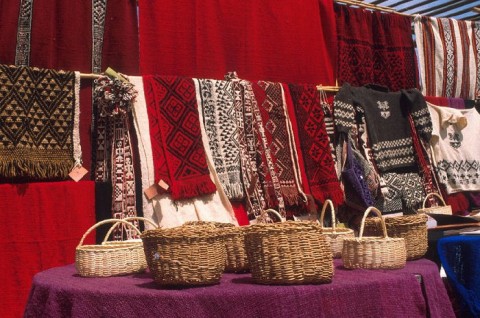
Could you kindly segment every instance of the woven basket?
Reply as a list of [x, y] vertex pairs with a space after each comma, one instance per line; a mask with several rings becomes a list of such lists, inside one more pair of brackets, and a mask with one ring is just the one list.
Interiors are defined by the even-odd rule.
[[[333, 204], [331, 200], [327, 199], [324, 203], [322, 209], [319, 222], [322, 227], [322, 231], [327, 238], [331, 245], [334, 258], [340, 258], [342, 253], [343, 245], [343, 239], [347, 237], [354, 238], [354, 232], [352, 229], [344, 228], [336, 228], [336, 222], [335, 213]], [[332, 227], [323, 227], [324, 217], [326, 209], [329, 205], [331, 213], [331, 219]]]
[[318, 284], [331, 282], [333, 274], [333, 265], [331, 248], [322, 232], [321, 226], [311, 222], [301, 222], [288, 221], [280, 223], [251, 225], [245, 236], [245, 244], [253, 280], [258, 284]]
[[[114, 246], [118, 246], [127, 245], [133, 243], [137, 243], [141, 245], [143, 250], [143, 244], [140, 238], [136, 239], [128, 238], [127, 240], [119, 241], [109, 241], [108, 239], [113, 231], [116, 227], [124, 223], [116, 222], [117, 223], [113, 224], [106, 234], [101, 244], [104, 245]], [[142, 217], [126, 217], [128, 218], [124, 218], [121, 220], [128, 221], [142, 221], [145, 223], [149, 223], [154, 228], [159, 228], [157, 227], [159, 226], [149, 219]], [[138, 230], [137, 233], [138, 235]]]
[[207, 285], [215, 284], [219, 282], [225, 267], [226, 250], [223, 236], [219, 234], [215, 227], [207, 225], [185, 225], [173, 228], [148, 230], [142, 233], [141, 237], [143, 242], [148, 266], [153, 276], [155, 282], [163, 286], [184, 286]]
[[226, 234], [224, 237], [226, 252], [225, 272], [238, 273], [249, 271], [249, 265], [247, 255], [245, 248], [245, 243], [244, 236], [249, 227], [247, 226], [236, 226], [230, 223], [211, 222], [203, 221], [190, 221], [185, 223], [185, 225], [198, 225], [211, 224], [215, 226], [221, 233]]
[[97, 223], [88, 229], [82, 237], [76, 249], [75, 258], [75, 264], [77, 271], [81, 276], [88, 277], [104, 277], [130, 274], [144, 271], [147, 267], [145, 256], [141, 242], [136, 242], [122, 243], [110, 245], [83, 245], [84, 238], [100, 225], [111, 223], [121, 223], [136, 229], [138, 235], [141, 232], [129, 222], [119, 219], [108, 219]]
[[[426, 222], [428, 218], [426, 215], [420, 214], [416, 214], [412, 215], [389, 217], [384, 218], [388, 236], [391, 237], [400, 237], [405, 239], [406, 250], [407, 256], [407, 260], [414, 260], [423, 257], [427, 251], [428, 247], [428, 231]], [[364, 233], [368, 236], [381, 236], [381, 219], [377, 217], [372, 218], [367, 218], [365, 222], [365, 228]]]
[[[381, 212], [374, 207], [369, 207], [365, 212], [361, 222], [359, 234], [359, 238], [344, 238], [342, 257], [344, 267], [351, 269], [359, 268], [370, 269], [394, 269], [403, 268], [406, 263], [406, 250], [404, 238], [392, 238], [388, 237], [384, 220], [381, 216]], [[382, 233], [381, 237], [363, 237], [366, 216], [373, 211], [381, 219]]]
[[[446, 205], [445, 201], [443, 199], [439, 194], [435, 193], [428, 193], [424, 199], [423, 203], [422, 208], [417, 211], [419, 213], [440, 214], [448, 215], [452, 215], [452, 209], [450, 205]], [[439, 206], [425, 207], [427, 201], [430, 196], [436, 196], [440, 201], [443, 205], [444, 206]]]

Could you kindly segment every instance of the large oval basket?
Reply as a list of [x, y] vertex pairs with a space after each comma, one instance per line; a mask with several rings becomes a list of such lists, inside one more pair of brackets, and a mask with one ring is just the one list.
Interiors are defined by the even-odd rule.
[[280, 223], [261, 224], [251, 225], [245, 235], [245, 243], [250, 269], [254, 282], [262, 284], [286, 284], [327, 283], [331, 282], [333, 274], [333, 264], [331, 248], [322, 232], [321, 225], [310, 222], [300, 222], [289, 221]]
[[[404, 238], [394, 238], [388, 237], [384, 220], [381, 216], [381, 212], [374, 207], [369, 207], [365, 212], [362, 220], [358, 238], [344, 238], [343, 243], [342, 260], [345, 268], [353, 269], [357, 268], [370, 269], [394, 269], [403, 268], [406, 263], [406, 248]], [[366, 216], [373, 211], [381, 220], [382, 236], [378, 237], [363, 237]]]
[[208, 285], [218, 283], [224, 270], [226, 253], [224, 240], [222, 236], [214, 226], [204, 225], [186, 225], [178, 227], [163, 229], [146, 230], [141, 236], [144, 246], [148, 266], [153, 276], [155, 282], [161, 285], [180, 286]]

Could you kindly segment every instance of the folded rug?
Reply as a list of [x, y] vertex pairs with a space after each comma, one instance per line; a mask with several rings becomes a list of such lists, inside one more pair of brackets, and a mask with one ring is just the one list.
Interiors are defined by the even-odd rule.
[[0, 116], [2, 124], [0, 126], [0, 177], [21, 179], [25, 178], [37, 180], [65, 179], [74, 166], [81, 163], [81, 152], [79, 130], [79, 92], [80, 80], [79, 73], [24, 67], [0, 65]]
[[193, 79], [181, 77], [149, 75], [144, 77], [144, 88], [150, 127], [151, 140], [155, 173], [155, 183], [162, 181], [168, 185], [168, 190], [173, 200], [185, 199], [216, 192], [216, 185], [211, 181], [201, 134], [195, 87]]

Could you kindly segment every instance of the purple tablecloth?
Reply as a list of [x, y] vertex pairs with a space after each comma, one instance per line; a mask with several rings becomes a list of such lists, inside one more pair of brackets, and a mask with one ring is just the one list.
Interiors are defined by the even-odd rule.
[[[348, 270], [343, 268], [340, 260], [335, 260], [335, 271], [332, 283], [319, 285], [269, 286], [253, 284], [249, 274], [224, 274], [220, 284], [212, 286], [177, 289], [163, 289], [155, 284], [148, 273], [110, 278], [83, 278], [77, 275], [73, 265], [50, 269], [35, 275], [25, 313], [25, 317], [130, 317], [193, 317], [197, 318], [206, 317], [353, 317], [398, 317], [402, 318], [425, 317], [454, 317], [452, 307], [438, 272], [438, 267], [430, 260], [423, 259], [415, 261], [407, 262], [407, 266], [400, 270]], [[415, 273], [422, 276], [423, 286], [417, 280]]]

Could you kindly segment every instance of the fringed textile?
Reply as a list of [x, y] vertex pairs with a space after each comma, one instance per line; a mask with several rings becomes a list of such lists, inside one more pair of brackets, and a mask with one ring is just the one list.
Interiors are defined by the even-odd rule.
[[193, 198], [202, 195], [214, 193], [217, 189], [210, 177], [201, 135], [194, 81], [191, 79], [182, 77], [149, 75], [144, 77], [144, 87], [150, 126], [151, 139], [155, 169], [155, 182], [162, 180], [169, 186], [168, 190], [174, 200]]
[[336, 16], [338, 39], [338, 79], [340, 84], [347, 82], [355, 86], [360, 86], [372, 83], [383, 85], [393, 91], [418, 87], [417, 66], [414, 45], [411, 36], [411, 21], [410, 17], [397, 14], [366, 10], [334, 3]]
[[480, 23], [471, 21], [465, 21], [446, 18], [439, 18], [424, 16], [416, 16], [414, 20], [414, 29], [416, 44], [418, 52], [422, 93], [429, 96], [450, 97], [458, 97], [466, 99], [474, 99], [479, 92], [480, 78]]
[[240, 158], [239, 132], [238, 123], [241, 118], [237, 118], [237, 113], [234, 106], [234, 95], [233, 84], [231, 81], [207, 79], [194, 79], [196, 91], [197, 101], [199, 105], [199, 112], [203, 117], [203, 121], [208, 139], [208, 143], [204, 146], [208, 147], [212, 154], [213, 163], [221, 184], [229, 199], [234, 200], [240, 200], [244, 198], [244, 192], [241, 175]]
[[339, 182], [335, 168], [330, 148], [329, 140], [324, 123], [324, 113], [320, 104], [320, 100], [319, 93], [315, 85], [311, 85], [289, 84], [290, 93], [295, 107], [296, 116], [291, 118], [292, 121], [296, 120], [296, 126], [298, 127], [299, 143], [301, 147], [304, 160], [307, 179], [311, 193], [315, 199], [323, 202], [327, 199], [331, 199], [336, 204], [342, 204], [344, 195]]
[[79, 130], [79, 88], [80, 84], [79, 73], [35, 68], [0, 65], [0, 80], [2, 89], [0, 91], [0, 116], [2, 120], [0, 127], [0, 175], [5, 178], [28, 178], [34, 180], [65, 179], [74, 166], [81, 163], [82, 159]]

